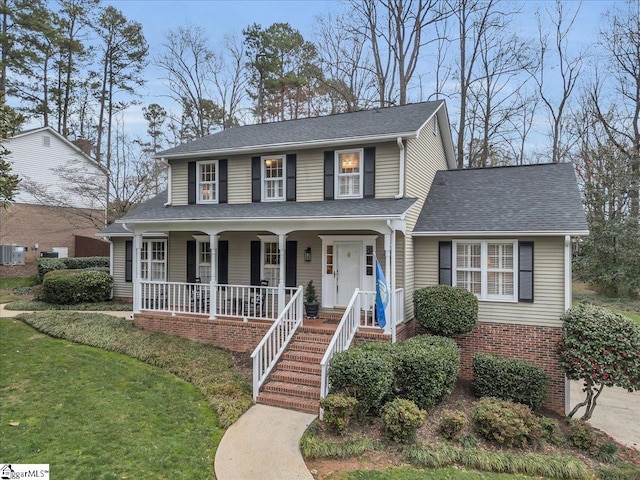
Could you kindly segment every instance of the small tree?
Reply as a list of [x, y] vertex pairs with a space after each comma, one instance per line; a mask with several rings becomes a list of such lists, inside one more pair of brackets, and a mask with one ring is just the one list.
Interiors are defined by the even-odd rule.
[[562, 365], [568, 378], [574, 380], [583, 380], [586, 399], [574, 407], [568, 417], [573, 417], [581, 407], [586, 407], [582, 420], [590, 419], [597, 403], [597, 399], [605, 387], [618, 386], [632, 392], [640, 389], [640, 326], [629, 319], [600, 307], [582, 304], [570, 309], [561, 317], [564, 323], [562, 339], [559, 344], [559, 353]]

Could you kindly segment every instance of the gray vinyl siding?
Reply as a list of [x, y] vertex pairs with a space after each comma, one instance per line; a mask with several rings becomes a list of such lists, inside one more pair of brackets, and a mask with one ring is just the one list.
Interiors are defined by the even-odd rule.
[[133, 282], [125, 282], [125, 243], [127, 239], [119, 238], [113, 238], [113, 276], [114, 280], [113, 293], [114, 297], [125, 298], [133, 298]]
[[188, 162], [184, 160], [171, 160], [171, 203], [174, 205], [188, 205]]
[[301, 151], [297, 154], [296, 201], [320, 201], [324, 200], [324, 150], [315, 149]]
[[188, 240], [194, 240], [193, 234], [202, 234], [199, 232], [172, 232], [169, 234], [168, 245], [168, 281], [173, 282], [186, 282], [186, 245]]
[[228, 204], [234, 204], [251, 203], [251, 180], [252, 176], [251, 167], [251, 156], [234, 156], [228, 158]]
[[400, 152], [399, 148], [395, 142], [376, 145], [375, 184], [376, 198], [394, 198], [399, 192], [399, 160]]
[[[521, 303], [479, 301], [479, 320], [485, 322], [492, 322], [546, 326], [561, 326], [560, 316], [564, 311], [564, 239], [561, 237], [521, 238], [517, 240], [534, 242], [534, 303]], [[451, 238], [434, 238], [414, 237], [416, 265], [415, 277], [417, 289], [438, 284], [438, 242], [451, 240]]]

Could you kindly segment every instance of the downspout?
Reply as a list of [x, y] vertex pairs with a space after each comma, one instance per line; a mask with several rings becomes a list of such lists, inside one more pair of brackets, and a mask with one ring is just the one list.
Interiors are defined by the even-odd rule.
[[400, 151], [399, 160], [399, 187], [398, 185], [399, 193], [395, 197], [395, 199], [400, 199], [404, 197], [405, 177], [405, 148], [402, 137], [398, 136], [396, 140], [398, 147]]
[[[568, 310], [572, 305], [572, 297], [571, 293], [572, 289], [572, 278], [571, 235], [565, 235], [564, 240], [564, 311]], [[565, 375], [565, 413], [569, 413], [571, 408], [570, 395], [570, 382]]]
[[171, 205], [172, 201], [172, 194], [171, 196], [172, 188], [172, 169], [171, 165], [165, 158], [161, 158], [160, 160], [163, 164], [167, 166], [167, 202], [163, 205], [166, 207]]

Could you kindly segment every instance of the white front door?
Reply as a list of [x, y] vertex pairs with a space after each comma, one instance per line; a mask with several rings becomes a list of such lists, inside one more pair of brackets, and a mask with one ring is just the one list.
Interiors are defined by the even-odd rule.
[[336, 251], [335, 265], [336, 291], [336, 306], [346, 307], [353, 295], [355, 289], [361, 287], [362, 267], [362, 242], [335, 242], [334, 247]]

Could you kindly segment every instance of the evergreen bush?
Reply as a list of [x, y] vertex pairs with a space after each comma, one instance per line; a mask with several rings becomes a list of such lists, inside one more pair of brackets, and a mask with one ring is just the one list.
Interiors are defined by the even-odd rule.
[[42, 290], [42, 296], [47, 303], [68, 305], [85, 302], [99, 302], [109, 300], [113, 283], [113, 278], [108, 274], [104, 272], [85, 270], [60, 270], [47, 273], [44, 278]]
[[355, 398], [346, 396], [341, 394], [332, 394], [320, 400], [320, 406], [324, 411], [323, 421], [328, 425], [331, 430], [340, 435], [343, 435], [349, 423], [351, 417], [358, 402]]
[[472, 413], [472, 419], [477, 432], [486, 439], [507, 447], [525, 447], [536, 443], [542, 438], [542, 430], [538, 420], [529, 407], [525, 405], [490, 397], [486, 397], [480, 400], [474, 407]]
[[414, 292], [415, 316], [423, 327], [435, 335], [448, 336], [467, 333], [474, 329], [478, 320], [478, 302], [476, 296], [467, 290], [444, 285], [439, 285], [421, 289]]
[[382, 410], [382, 418], [384, 426], [385, 435], [394, 442], [405, 443], [415, 440], [417, 429], [424, 423], [426, 416], [426, 411], [422, 410], [412, 401], [399, 398], [385, 404]]

